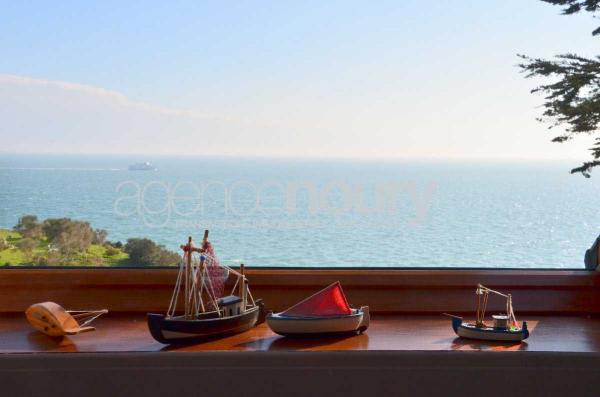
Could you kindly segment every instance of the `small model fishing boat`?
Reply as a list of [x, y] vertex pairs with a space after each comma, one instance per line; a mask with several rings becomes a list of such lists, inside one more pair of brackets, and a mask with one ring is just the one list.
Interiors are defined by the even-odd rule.
[[[461, 337], [473, 339], [500, 341], [521, 341], [528, 338], [529, 334], [526, 321], [522, 323], [522, 327], [518, 326], [513, 310], [511, 294], [504, 294], [479, 284], [476, 290], [476, 294], [478, 298], [477, 313], [477, 319], [475, 323], [471, 323], [463, 322], [461, 317], [445, 314], [452, 317], [452, 325], [456, 334]], [[493, 325], [489, 326], [484, 321], [487, 303], [490, 293], [506, 298], [506, 314], [493, 315]]]
[[338, 335], [362, 333], [368, 328], [370, 319], [368, 306], [364, 306], [359, 309], [351, 308], [347, 301], [339, 282], [336, 282], [284, 311], [279, 313], [267, 315], [266, 320], [269, 327], [278, 334], [286, 336], [297, 336]]
[[[184, 252], [175, 286], [167, 314], [148, 314], [147, 319], [150, 332], [157, 341], [165, 344], [197, 342], [243, 332], [264, 321], [265, 316], [264, 305], [260, 299], [254, 300], [248, 286], [248, 281], [244, 274], [243, 264], [238, 272], [220, 263], [215, 255], [211, 244], [208, 240], [208, 230], [206, 230], [201, 247], [194, 247], [191, 236], [186, 245], [181, 246]], [[229, 296], [223, 296], [224, 285], [230, 274], [237, 278]], [[178, 303], [183, 299], [184, 313], [179, 315], [176, 314]], [[234, 295], [235, 290], [238, 294]]]
[[96, 329], [88, 324], [103, 314], [107, 313], [109, 310], [83, 311], [67, 311], [61, 306], [53, 302], [44, 302], [32, 305], [25, 311], [28, 322], [36, 329], [50, 336], [56, 336], [73, 335], [84, 332], [92, 331]]

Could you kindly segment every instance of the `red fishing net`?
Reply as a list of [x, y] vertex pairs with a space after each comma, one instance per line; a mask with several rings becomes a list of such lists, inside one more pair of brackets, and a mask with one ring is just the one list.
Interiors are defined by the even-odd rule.
[[336, 282], [288, 309], [280, 314], [286, 316], [329, 316], [348, 315], [352, 312], [339, 282]]
[[206, 271], [206, 276], [211, 281], [206, 283], [206, 287], [210, 289], [211, 294], [217, 299], [223, 296], [224, 286], [227, 275], [226, 269], [222, 268], [218, 259], [214, 252], [214, 249], [211, 243], [207, 241], [204, 246], [204, 252]]

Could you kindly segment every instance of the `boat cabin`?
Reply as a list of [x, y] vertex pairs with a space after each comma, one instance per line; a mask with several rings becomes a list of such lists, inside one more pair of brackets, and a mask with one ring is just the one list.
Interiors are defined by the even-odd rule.
[[231, 295], [230, 296], [226, 296], [218, 299], [218, 304], [221, 309], [224, 310], [224, 315], [229, 316], [238, 315], [243, 312], [242, 304], [242, 300], [239, 296]]
[[509, 316], [502, 314], [497, 314], [499, 315], [492, 315], [493, 321], [493, 327], [496, 329], [507, 329], [508, 327]]

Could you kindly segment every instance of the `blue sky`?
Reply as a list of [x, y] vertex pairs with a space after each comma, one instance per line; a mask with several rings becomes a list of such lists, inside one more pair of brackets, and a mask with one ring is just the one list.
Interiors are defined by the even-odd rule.
[[28, 136], [8, 143], [1, 151], [20, 152], [178, 153], [182, 150], [180, 142], [194, 140], [200, 145], [182, 149], [189, 154], [346, 157], [571, 158], [585, 155], [586, 140], [567, 145], [550, 144], [547, 127], [534, 121], [542, 99], [528, 94], [535, 82], [524, 80], [516, 67], [518, 53], [547, 57], [557, 53], [572, 52], [595, 56], [599, 41], [590, 34], [598, 22], [589, 15], [561, 16], [558, 8], [535, 0], [443, 1], [406, 1], [337, 1], [209, 2], [193, 1], [155, 2], [6, 2], [0, 16], [0, 136]]

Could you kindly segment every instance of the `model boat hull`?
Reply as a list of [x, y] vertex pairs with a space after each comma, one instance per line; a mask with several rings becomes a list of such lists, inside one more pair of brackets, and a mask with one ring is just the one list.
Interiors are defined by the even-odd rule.
[[147, 319], [150, 332], [154, 339], [163, 344], [169, 344], [194, 343], [222, 337], [247, 331], [256, 325], [264, 321], [265, 315], [263, 301], [257, 300], [256, 305], [243, 313], [238, 315], [220, 317], [215, 313], [209, 313], [204, 315], [200, 315], [197, 319], [189, 320], [179, 317], [168, 318], [164, 315], [148, 313]]
[[523, 328], [517, 330], [499, 329], [488, 327], [480, 328], [471, 324], [463, 323], [461, 319], [457, 318], [453, 318], [452, 321], [453, 329], [457, 335], [464, 338], [495, 341], [518, 342], [528, 338], [529, 334], [526, 322], [523, 323]]
[[267, 315], [266, 320], [269, 327], [276, 333], [285, 336], [326, 336], [352, 334], [362, 333], [368, 328], [370, 319], [368, 307], [364, 307], [360, 309], [353, 309], [351, 314], [339, 316], [285, 316], [280, 313]]

